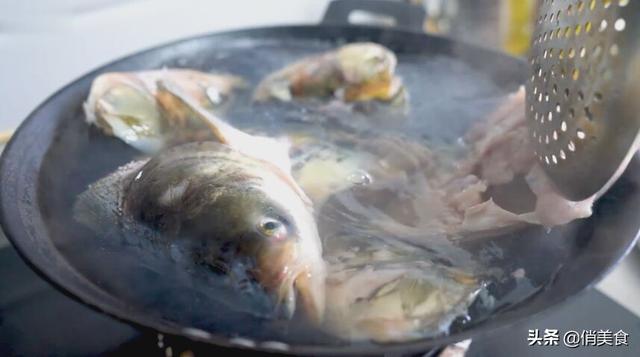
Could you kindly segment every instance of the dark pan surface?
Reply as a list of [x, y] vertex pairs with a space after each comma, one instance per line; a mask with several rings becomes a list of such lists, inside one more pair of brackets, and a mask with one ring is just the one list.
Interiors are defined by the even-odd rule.
[[[146, 51], [112, 63], [79, 79], [56, 93], [30, 115], [5, 150], [0, 168], [1, 217], [3, 229], [26, 261], [47, 279], [70, 295], [99, 310], [138, 325], [219, 345], [238, 347], [226, 332], [222, 306], [211, 306], [210, 299], [216, 292], [214, 286], [196, 285], [161, 258], [119, 239], [98, 239], [71, 219], [71, 206], [77, 194], [89, 184], [135, 157], [136, 153], [117, 140], [104, 137], [85, 125], [82, 105], [94, 76], [102, 72], [170, 67], [184, 67], [241, 75], [254, 84], [266, 73], [300, 57], [347, 42], [369, 40], [388, 46], [398, 54], [400, 75], [407, 81], [413, 105], [408, 129], [422, 136], [449, 142], [455, 141], [473, 121], [479, 119], [505, 96], [524, 82], [525, 64], [514, 58], [442, 39], [409, 32], [363, 27], [333, 26], [305, 26], [260, 29], [210, 35], [181, 41]], [[550, 231], [540, 228], [527, 229], [495, 240], [472, 242], [468, 248], [508, 273], [522, 267], [528, 275], [528, 286], [513, 286], [513, 281], [496, 282], [489, 290], [500, 299], [494, 313], [489, 314], [480, 308], [473, 310], [470, 322], [455, 323], [452, 335], [398, 345], [344, 344], [324, 336], [298, 333], [294, 327], [283, 327], [281, 333], [265, 332], [260, 321], [246, 320], [237, 332], [256, 340], [290, 339], [289, 353], [352, 354], [422, 351], [471, 336], [534, 314], [563, 301], [596, 282], [631, 248], [638, 232], [637, 214], [640, 210], [640, 162], [636, 158], [616, 185], [597, 204], [592, 218]], [[298, 115], [297, 108], [267, 108], [258, 113], [246, 105], [236, 105], [229, 115], [240, 128], [256, 114], [265, 117], [265, 128], [277, 131], [279, 121]], [[236, 99], [236, 104], [246, 102], [250, 95], [248, 91]], [[257, 344], [257, 349], [269, 349], [275, 346]]]

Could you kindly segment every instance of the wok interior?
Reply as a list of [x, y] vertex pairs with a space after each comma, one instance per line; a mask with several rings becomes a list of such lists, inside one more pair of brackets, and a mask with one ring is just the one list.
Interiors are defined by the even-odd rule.
[[[341, 346], [346, 343], [292, 322], [274, 328], [265, 321], [233, 313], [224, 303], [224, 290], [203, 271], [183, 271], [163, 255], [144, 244], [134, 244], [118, 235], [116, 228], [99, 238], [73, 221], [70, 209], [76, 196], [90, 184], [136, 157], [137, 153], [119, 141], [102, 135], [85, 123], [81, 106], [92, 78], [82, 80], [84, 94], [66, 100], [64, 114], [60, 114], [56, 136], [43, 161], [38, 180], [39, 207], [55, 247], [78, 273], [102, 290], [135, 312], [128, 317], [135, 321], [141, 315], [156, 328], [172, 326], [195, 328], [228, 337], [241, 336], [248, 339], [280, 341], [293, 345]], [[489, 311], [484, 304], [474, 304], [469, 311], [470, 318], [455, 321], [451, 330], [452, 339], [460, 333], [497, 325], [511, 318], [526, 316], [562, 300], [587, 286], [626, 251], [637, 231], [633, 215], [640, 207], [640, 201], [636, 196], [639, 179], [638, 164], [635, 159], [621, 180], [595, 205], [593, 217], [548, 231], [538, 226], [507, 233], [500, 237], [467, 240], [463, 246], [483, 263], [505, 271], [504, 279], [492, 282], [487, 289], [495, 299], [495, 307]], [[524, 65], [516, 60], [481, 51], [475, 53], [466, 47], [453, 45], [443, 40], [374, 31], [366, 34], [396, 52], [399, 60], [398, 72], [411, 94], [410, 118], [401, 130], [445, 144], [455, 142], [475, 120], [479, 120], [522, 83]], [[182, 67], [241, 75], [253, 85], [269, 72], [300, 57], [336, 46], [329, 31], [322, 34], [323, 38], [288, 39], [284, 41], [267, 37], [261, 39], [213, 37], [190, 40], [148, 52], [114, 64], [105, 70], [114, 71], [172, 67]], [[240, 104], [250, 102], [251, 90], [239, 94], [227, 116], [239, 129], [255, 125], [268, 132], [277, 133], [292, 119], [306, 114], [303, 106], [267, 105], [257, 114], [254, 107]], [[516, 284], [510, 273], [523, 268], [527, 278]], [[87, 301], [112, 313], [108, 301]], [[435, 346], [448, 340], [443, 336], [426, 342]], [[344, 41], [361, 40], [364, 32], [351, 37]], [[57, 95], [64, 96], [74, 91], [67, 90]], [[40, 266], [46, 273], [48, 266]]]

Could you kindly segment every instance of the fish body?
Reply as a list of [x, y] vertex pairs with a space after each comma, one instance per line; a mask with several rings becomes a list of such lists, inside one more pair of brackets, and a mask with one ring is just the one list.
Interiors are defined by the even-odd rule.
[[[372, 236], [351, 237], [347, 234], [329, 237], [325, 243], [328, 247], [326, 254], [330, 266], [327, 281], [327, 308], [323, 327], [330, 333], [347, 340], [355, 341], [398, 342], [445, 334], [455, 318], [465, 315], [468, 308], [482, 288], [481, 280], [470, 272], [470, 266], [454, 268], [434, 262], [433, 252], [427, 252], [390, 240], [385, 241]], [[444, 245], [434, 249], [444, 255], [460, 248]]]
[[337, 49], [302, 59], [266, 77], [257, 87], [254, 97], [257, 101], [265, 101], [271, 99], [289, 101], [297, 97], [315, 97], [324, 98], [331, 97], [340, 99], [346, 102], [358, 102], [374, 100], [391, 101], [403, 92], [403, 87], [400, 79], [395, 74], [397, 59], [394, 53], [383, 46], [374, 43], [364, 42], [348, 44]]
[[224, 108], [232, 91], [241, 87], [243, 83], [241, 79], [234, 76], [218, 74], [211, 74], [185, 69], [167, 69], [153, 71], [104, 73], [93, 81], [89, 96], [84, 105], [87, 122], [95, 126], [108, 135], [115, 136], [144, 153], [153, 154], [165, 148], [178, 144], [191, 141], [211, 140], [215, 136], [208, 129], [208, 124], [197, 120], [181, 120], [171, 112], [172, 108], [163, 107], [158, 100], [158, 95], [162, 85], [168, 83], [187, 95], [202, 108], [211, 112], [218, 112]]

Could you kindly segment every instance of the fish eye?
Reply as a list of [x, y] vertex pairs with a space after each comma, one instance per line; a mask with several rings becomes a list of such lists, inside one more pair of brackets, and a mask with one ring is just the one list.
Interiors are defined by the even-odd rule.
[[265, 218], [260, 221], [258, 227], [259, 231], [264, 235], [268, 237], [272, 237], [278, 239], [282, 239], [286, 237], [287, 230], [284, 224], [280, 221], [276, 219], [272, 218]]

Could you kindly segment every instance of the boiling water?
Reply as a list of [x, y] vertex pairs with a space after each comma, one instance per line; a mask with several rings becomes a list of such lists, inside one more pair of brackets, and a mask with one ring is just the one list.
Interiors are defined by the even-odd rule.
[[[120, 167], [140, 155], [116, 139], [106, 137], [85, 124], [79, 98], [77, 110], [61, 129], [58, 140], [66, 145], [53, 144], [41, 174], [42, 205], [57, 246], [75, 268], [97, 286], [136, 311], [144, 312], [150, 318], [212, 334], [244, 339], [315, 345], [341, 345], [349, 342], [308, 326], [295, 319], [291, 321], [274, 321], [269, 318], [270, 300], [239, 297], [227, 288], [225, 280], [205, 267], [190, 263], [180, 245], [158, 247], [151, 243], [153, 234], [142, 229], [125, 233], [107, 219], [97, 235], [94, 228], [80, 225], [73, 219], [70, 208], [79, 194], [89, 185]], [[400, 53], [398, 70], [410, 94], [410, 107], [406, 117], [375, 107], [368, 113], [316, 103], [290, 103], [250, 104], [251, 90], [245, 90], [233, 98], [226, 118], [239, 129], [277, 136], [299, 133], [334, 144], [341, 149], [354, 150], [354, 141], [341, 141], [336, 133], [348, 133], [351, 138], [366, 141], [375, 136], [397, 134], [419, 143], [443, 150], [462, 151], [458, 140], [474, 121], [484, 117], [517, 86], [499, 86], [490, 78], [466, 62], [434, 55]], [[527, 298], [543, 287], [553, 273], [556, 264], [541, 266], [517, 254], [523, 249], [538, 252], [540, 259], [550, 262], [560, 261], [568, 252], [539, 242], [540, 235], [548, 237], [548, 242], [568, 234], [574, 227], [565, 227], [546, 233], [536, 228], [489, 237], [454, 241], [442, 236], [425, 237], [424, 244], [408, 244], [400, 238], [369, 228], [367, 221], [383, 208], [375, 200], [363, 206], [371, 215], [363, 214], [362, 202], [353, 202], [353, 190], [347, 190], [322, 207], [318, 220], [329, 260], [342, 258], [336, 252], [344, 251], [356, 253], [364, 249], [362, 239], [381, 250], [394, 248], [407, 252], [406, 260], [427, 262], [433, 270], [434, 279], [443, 279], [439, 272], [452, 268], [472, 273], [483, 283], [481, 291], [466, 313], [456, 315], [450, 329], [446, 325], [426, 335], [453, 333], [473, 327], [495, 311], [502, 310]], [[161, 57], [158, 63], [146, 67], [178, 66], [240, 75], [253, 85], [270, 72], [302, 56], [332, 47], [334, 43], [263, 42], [239, 42], [234, 47], [214, 49], [189, 45]], [[362, 192], [379, 179], [368, 172], [355, 170], [344, 178]], [[196, 60], [181, 57], [178, 53], [201, 53]], [[391, 194], [397, 194], [407, 187], [391, 186]], [[395, 217], [411, 225], [411, 217]]]

